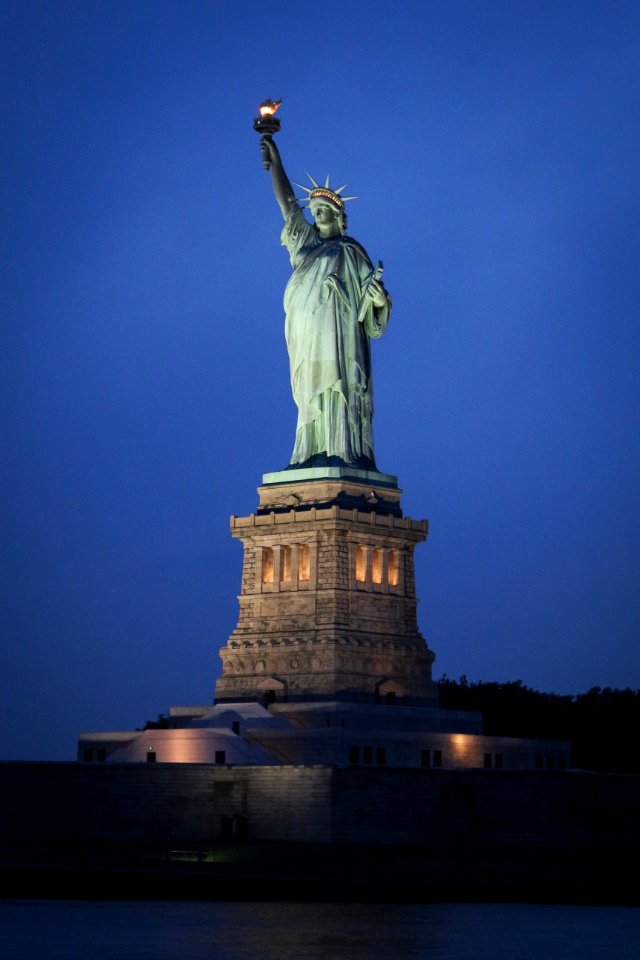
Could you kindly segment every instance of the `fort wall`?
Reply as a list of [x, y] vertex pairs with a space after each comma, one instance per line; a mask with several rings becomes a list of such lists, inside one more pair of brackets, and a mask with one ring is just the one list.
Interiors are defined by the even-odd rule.
[[5, 851], [50, 851], [85, 843], [110, 841], [162, 847], [206, 848], [223, 840], [276, 841], [394, 845], [410, 844], [447, 852], [522, 851], [593, 852], [619, 850], [626, 858], [640, 853], [640, 776], [607, 775], [573, 771], [531, 771], [341, 768], [328, 766], [218, 767], [202, 764], [98, 764], [7, 762], [0, 764], [0, 837]]

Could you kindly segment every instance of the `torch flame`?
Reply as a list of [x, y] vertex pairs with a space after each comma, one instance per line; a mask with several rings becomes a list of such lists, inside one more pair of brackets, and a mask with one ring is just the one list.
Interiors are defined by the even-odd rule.
[[270, 116], [274, 115], [281, 104], [283, 100], [274, 101], [270, 99], [262, 103], [259, 107], [259, 109], [261, 116]]

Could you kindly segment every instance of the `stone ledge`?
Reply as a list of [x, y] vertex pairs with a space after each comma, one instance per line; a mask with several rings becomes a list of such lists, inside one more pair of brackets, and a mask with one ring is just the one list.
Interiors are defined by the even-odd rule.
[[[400, 497], [402, 492], [397, 485], [396, 478], [386, 474], [355, 470], [350, 472], [345, 469], [334, 468], [293, 471], [284, 471], [277, 474], [266, 474], [264, 478], [279, 477], [278, 482], [268, 482], [257, 488], [259, 504], [256, 512], [260, 514], [288, 512], [292, 509], [302, 511], [333, 506], [401, 517]], [[331, 469], [334, 475], [327, 475]]]
[[263, 485], [273, 485], [288, 484], [329, 479], [352, 479], [362, 483], [397, 488], [397, 476], [375, 471], [368, 471], [349, 466], [340, 467], [336, 466], [319, 467], [295, 469], [295, 468], [263, 474]]
[[345, 509], [335, 506], [331, 506], [324, 509], [313, 508], [305, 511], [298, 511], [292, 508], [286, 513], [251, 514], [246, 517], [230, 516], [230, 526], [232, 530], [254, 527], [272, 527], [296, 524], [320, 523], [328, 521], [345, 521], [388, 530], [409, 531], [426, 534], [428, 527], [427, 520], [414, 520], [408, 517], [398, 517], [388, 514], [379, 515], [374, 512], [363, 512], [356, 509]]

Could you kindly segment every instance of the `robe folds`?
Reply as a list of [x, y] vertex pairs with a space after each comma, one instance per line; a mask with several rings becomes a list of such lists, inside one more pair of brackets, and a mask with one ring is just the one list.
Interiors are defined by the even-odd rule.
[[315, 226], [306, 220], [300, 207], [295, 204], [285, 222], [280, 239], [289, 252], [293, 272], [284, 293], [285, 335], [289, 357], [292, 394], [298, 409], [296, 436], [291, 465], [303, 463], [318, 454], [339, 458], [347, 463], [374, 467], [372, 424], [373, 408], [373, 390], [369, 339], [381, 337], [389, 320], [390, 303], [376, 309], [370, 300], [363, 301], [366, 285], [374, 270], [365, 249], [351, 237], [340, 236], [323, 239]]

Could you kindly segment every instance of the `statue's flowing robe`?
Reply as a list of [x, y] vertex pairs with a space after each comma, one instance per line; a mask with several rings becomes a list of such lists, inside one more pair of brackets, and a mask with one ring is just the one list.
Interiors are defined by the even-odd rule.
[[317, 454], [339, 457], [348, 463], [374, 467], [372, 427], [373, 395], [369, 338], [378, 338], [385, 331], [391, 307], [375, 308], [369, 299], [364, 307], [363, 295], [373, 268], [366, 251], [348, 235], [322, 239], [315, 225], [308, 223], [298, 205], [294, 205], [282, 231], [281, 242], [289, 251], [293, 271], [284, 294], [285, 334], [289, 356], [292, 393], [298, 408], [296, 438], [291, 464], [302, 463]]

